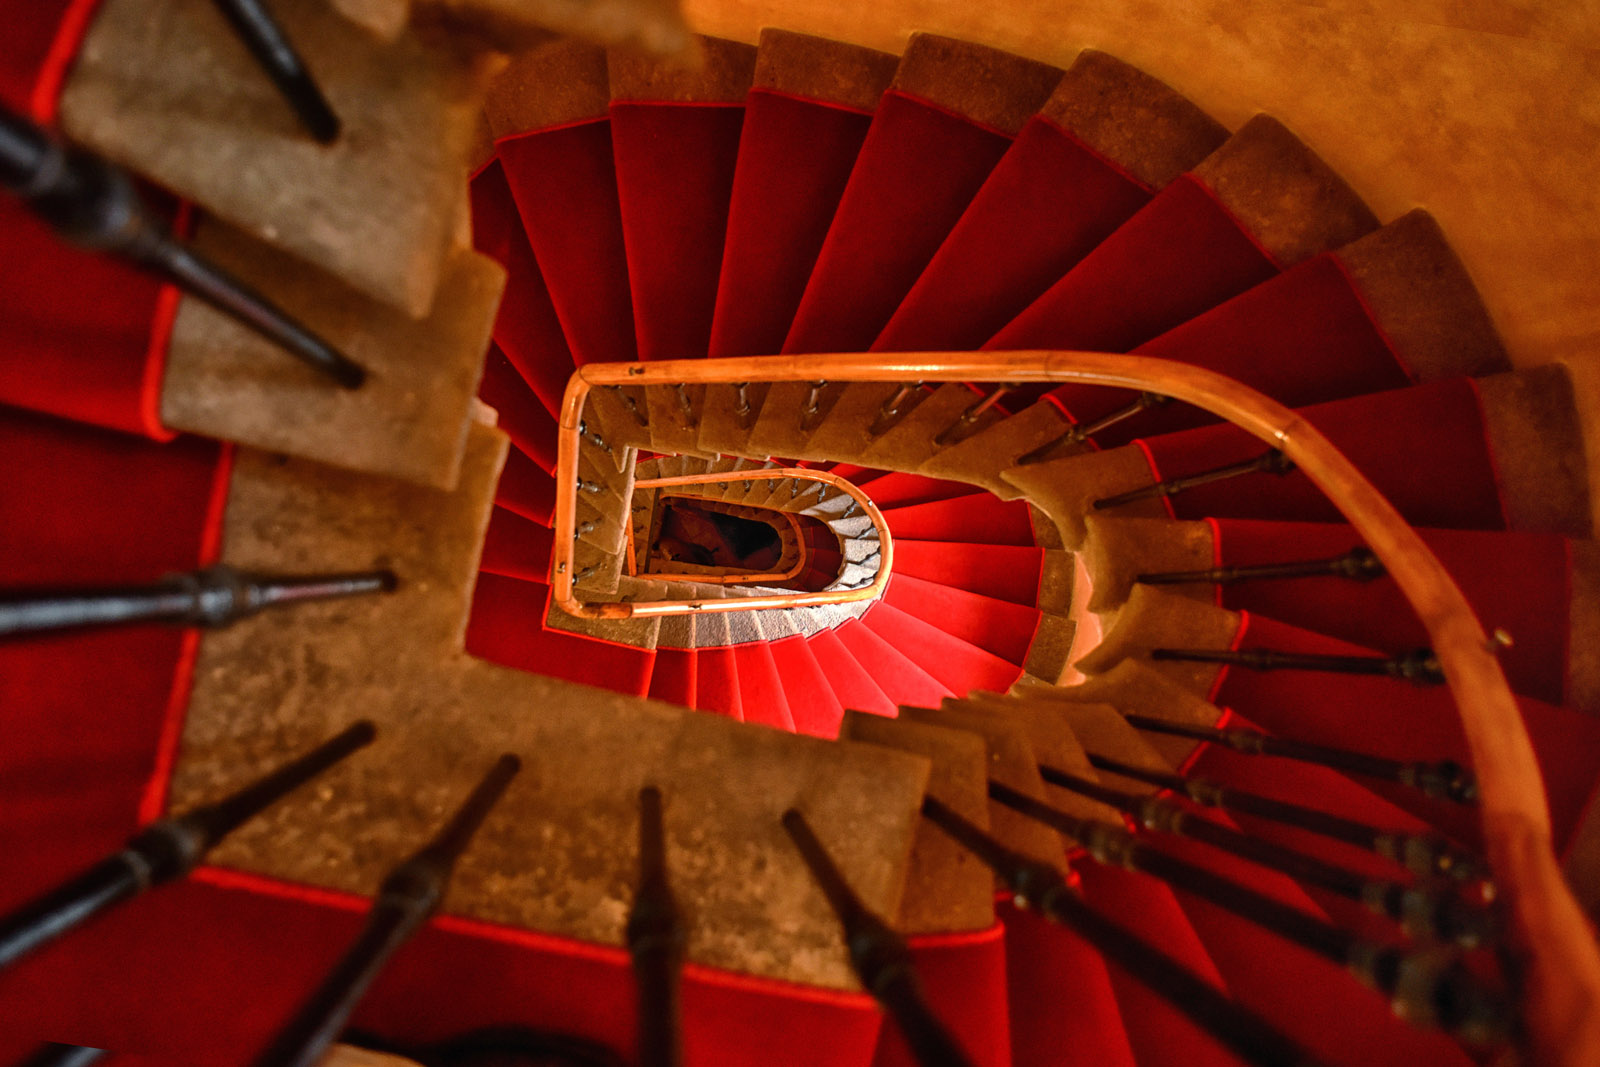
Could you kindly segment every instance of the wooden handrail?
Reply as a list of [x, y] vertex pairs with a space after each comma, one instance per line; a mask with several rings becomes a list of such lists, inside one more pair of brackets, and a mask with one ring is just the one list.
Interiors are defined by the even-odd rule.
[[1294, 411], [1226, 377], [1189, 365], [1144, 357], [1073, 351], [1036, 350], [1009, 352], [823, 354], [584, 365], [570, 379], [563, 403], [557, 476], [555, 599], [562, 604], [572, 601], [571, 549], [577, 493], [578, 425], [589, 390], [597, 386], [790, 382], [949, 381], [1006, 383], [1071, 382], [1154, 392], [1195, 405], [1240, 427], [1284, 453], [1333, 503], [1377, 555], [1426, 628], [1459, 710], [1478, 780], [1488, 860], [1525, 953], [1526, 1024], [1538, 1063], [1600, 1064], [1600, 948], [1556, 861], [1543, 779], [1526, 728], [1491, 644], [1468, 602], [1444, 567], [1386, 499], [1325, 437]]
[[881, 596], [892, 571], [893, 552], [892, 535], [879, 509], [861, 490], [843, 478], [827, 472], [802, 468], [770, 468], [737, 472], [737, 479], [731, 479], [727, 473], [689, 475], [668, 479], [654, 479], [639, 483], [647, 487], [667, 480], [679, 485], [712, 483], [733, 480], [765, 480], [800, 479], [826, 484], [850, 496], [875, 528], [881, 547], [880, 565], [871, 584], [853, 589], [832, 589], [748, 597], [626, 602], [586, 602], [576, 599], [572, 572], [575, 547], [577, 436], [575, 426], [571, 435], [571, 478], [566, 495], [562, 491], [562, 473], [568, 458], [569, 435], [564, 424], [561, 431], [555, 523], [557, 538], [552, 565], [554, 603], [567, 613], [581, 618], [616, 619], [768, 609], [784, 609], [864, 601]]

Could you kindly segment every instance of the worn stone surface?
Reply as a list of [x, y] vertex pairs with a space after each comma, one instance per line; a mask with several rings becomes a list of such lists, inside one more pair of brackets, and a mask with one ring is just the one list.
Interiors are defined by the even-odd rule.
[[958, 427], [960, 420], [981, 403], [987, 394], [976, 393], [964, 384], [951, 382], [944, 384], [874, 442], [857, 461], [864, 465], [899, 470], [915, 471], [944, 447], [937, 439], [948, 432], [956, 434], [977, 434], [1000, 421], [1004, 415], [991, 406], [979, 413], [964, 427]]
[[[914, 841], [907, 889], [894, 925], [901, 933], [912, 934], [987, 929], [994, 921], [992, 874], [978, 859], [927, 820], [921, 820]], [[981, 827], [988, 828], [987, 749], [983, 739], [969, 732], [938, 727], [848, 710], [841, 725], [840, 738], [890, 747], [929, 758], [932, 767], [926, 792]]]
[[802, 427], [802, 410], [811, 391], [811, 382], [775, 382], [767, 389], [757, 415], [740, 449], [744, 454], [794, 458], [808, 458], [807, 440], [826, 416], [825, 411], [844, 387], [835, 385], [824, 388], [819, 398], [824, 410], [810, 430]]
[[1228, 137], [1227, 129], [1169, 86], [1132, 66], [1102, 52], [1087, 48], [1072, 62], [1041, 113], [1152, 188], [1158, 190], [1180, 174], [1194, 167]]
[[310, 262], [374, 298], [420, 318], [432, 307], [452, 238], [455, 212], [492, 63], [457, 42], [408, 30], [386, 44], [344, 19], [321, 0], [283, 0], [272, 7], [345, 126], [340, 141], [327, 147], [311, 140], [214, 5], [175, 0], [111, 0], [100, 7], [61, 98], [61, 121], [70, 137], [148, 176], [255, 236]]
[[[1046, 512], [1056, 525], [1066, 548], [1076, 550], [1082, 547], [1086, 533], [1083, 517], [1091, 511], [1094, 500], [1153, 484], [1155, 480], [1143, 453], [1133, 445], [1040, 463], [1008, 468], [1001, 473], [1003, 479], [1021, 491], [1031, 503]], [[1168, 517], [1161, 499], [1150, 499], [1123, 505], [1114, 510], [1115, 517]]]
[[[644, 390], [648, 411], [650, 442], [649, 448], [655, 451], [678, 454], [693, 453], [699, 449], [699, 421], [705, 392], [704, 387], [691, 385], [680, 388], [658, 387]], [[683, 397], [688, 397], [689, 411], [684, 411]]]
[[923, 98], [1012, 136], [1041, 108], [1062, 76], [1060, 68], [969, 41], [916, 32], [908, 43], [892, 84], [893, 89]]
[[162, 421], [169, 427], [443, 488], [453, 486], [461, 462], [468, 422], [505, 277], [501, 266], [471, 251], [454, 252], [443, 271], [439, 299], [426, 319], [413, 319], [232, 228], [208, 220], [196, 234], [195, 247], [271, 299], [370, 372], [359, 390], [344, 390], [258, 334], [193, 297], [182, 298], [168, 349], [161, 401]]
[[[1027, 735], [1038, 763], [1097, 782], [1101, 775], [1089, 763], [1083, 743], [1072, 727], [1073, 706], [1065, 702], [977, 693], [967, 700], [946, 700], [945, 707], [998, 717], [1019, 724]], [[1118, 824], [1122, 818], [1114, 809], [1066, 789], [1044, 783], [1044, 798], [1053, 806], [1074, 817]], [[1076, 844], [1067, 834], [1062, 837]]]
[[[1030, 689], [1028, 695], [1054, 700], [1110, 704], [1123, 714], [1140, 714], [1191, 726], [1213, 727], [1219, 722], [1223, 711], [1144, 662], [1127, 658], [1104, 673], [1090, 676], [1075, 686]], [[1142, 737], [1171, 767], [1181, 766], [1198, 743], [1178, 736], [1146, 732]]]
[[743, 103], [753, 80], [757, 51], [756, 46], [737, 41], [708, 37], [696, 37], [704, 61], [694, 66], [667, 66], [649, 57], [613, 49], [607, 57], [611, 100], [694, 103]]
[[894, 76], [899, 60], [897, 55], [819, 37], [771, 28], [762, 28], [753, 86], [866, 111], [874, 110]]
[[1280, 266], [1289, 266], [1320, 252], [1334, 250], [1376, 229], [1378, 220], [1345, 181], [1277, 119], [1259, 114], [1193, 170]]
[[[967, 708], [945, 706], [938, 708], [901, 707], [900, 718], [919, 724], [967, 731], [983, 738], [988, 754], [988, 777], [1028, 795], [1045, 799], [1044, 784], [1038, 772], [1038, 759], [1026, 730], [1021, 723], [996, 715]], [[1004, 844], [1034, 859], [1065, 869], [1065, 851], [1061, 837], [1053, 830], [991, 800], [989, 806], [989, 824], [991, 833]]]
[[1037, 604], [1039, 610], [1065, 616], [1073, 611], [1073, 594], [1076, 581], [1076, 555], [1065, 550], [1053, 549], [1045, 551], [1041, 571]]
[[1024, 668], [1031, 675], [1050, 681], [1058, 681], [1067, 667], [1077, 625], [1070, 619], [1060, 615], [1045, 613], [1041, 617], [1029, 648]]
[[584, 41], [566, 39], [515, 55], [507, 67], [495, 78], [485, 102], [484, 112], [495, 139], [589, 119], [605, 118], [610, 100], [606, 49]]
[[678, 0], [456, 0], [412, 0], [425, 17], [445, 20], [453, 27], [473, 33], [502, 48], [512, 51], [542, 42], [557, 34], [600, 44], [619, 46], [685, 64], [692, 64], [696, 57], [695, 40], [682, 16]]
[[[900, 383], [860, 382], [847, 384], [836, 398], [828, 398], [830, 405], [826, 417], [819, 422], [814, 433], [807, 440], [801, 458], [836, 459], [863, 455], [874, 439], [870, 431], [883, 408], [900, 388]], [[901, 404], [903, 412], [913, 407], [929, 394], [922, 390], [916, 390]]]
[[[1220, 650], [1230, 649], [1241, 621], [1239, 614], [1152, 586], [1136, 585], [1098, 646], [1074, 665], [1088, 675], [1106, 671], [1123, 659], [1134, 658], [1149, 662], [1149, 652], [1156, 647]], [[1220, 668], [1215, 664], [1179, 662], [1151, 662], [1154, 668], [1198, 694], [1208, 694]]]
[[749, 414], [740, 414], [738, 407], [738, 390], [732, 385], [707, 385], [703, 396], [698, 441], [698, 448], [701, 452], [731, 454], [743, 452], [756, 416], [761, 409], [770, 384], [752, 382], [746, 386], [745, 401], [750, 409]]
[[1508, 528], [1559, 533], [1572, 537], [1589, 537], [1594, 533], [1589, 474], [1572, 380], [1563, 364], [1553, 364], [1527, 371], [1484, 378], [1478, 383], [1487, 435], [1494, 460]]
[[[1091, 702], [1062, 702], [1053, 704], [1087, 753], [1108, 758], [1134, 768], [1171, 774], [1173, 767], [1122, 716], [1113, 705]], [[1152, 793], [1157, 788], [1139, 780], [1100, 770], [1098, 776], [1104, 784], [1127, 792]]]
[[1416, 209], [1339, 251], [1338, 258], [1351, 276], [1375, 320], [1404, 363], [1420, 381], [1468, 375], [1479, 376], [1510, 370], [1509, 358], [1474, 283], [1432, 216]]
[[[1126, 601], [1139, 574], [1209, 569], [1214, 565], [1212, 527], [1206, 522], [1163, 519], [1114, 518], [1091, 514], [1085, 517], [1086, 538], [1082, 555], [1089, 572], [1093, 592], [1086, 609], [1101, 613], [1114, 611]], [[1161, 586], [1164, 591], [1212, 604], [1216, 587], [1211, 582]]]
[[980, 485], [1002, 499], [1014, 499], [1022, 495], [1017, 487], [1003, 478], [1001, 472], [1015, 465], [1021, 457], [1057, 440], [1071, 429], [1054, 406], [1044, 403], [1037, 403], [970, 437], [932, 455], [918, 467], [918, 472], [930, 476]]
[[674, 888], [690, 915], [690, 960], [752, 974], [843, 989], [855, 988], [834, 917], [778, 824], [783, 809], [800, 806], [870, 907], [890, 915], [897, 911], [928, 767], [926, 759], [859, 745], [822, 742], [485, 664], [460, 655], [463, 619], [505, 442], [495, 430], [474, 430], [460, 488], [444, 493], [249, 451], [241, 452], [230, 492], [224, 539], [224, 561], [240, 566], [297, 571], [390, 565], [403, 583], [391, 597], [313, 605], [265, 615], [204, 638], [171, 797], [177, 808], [223, 792], [362, 716], [378, 723], [380, 740], [327, 776], [242, 828], [211, 858], [219, 865], [351, 892], [371, 893], [387, 867], [431, 833], [500, 752], [520, 754], [524, 769], [463, 859], [445, 906], [447, 912], [618, 946], [635, 874], [636, 792], [649, 782], [664, 789]]

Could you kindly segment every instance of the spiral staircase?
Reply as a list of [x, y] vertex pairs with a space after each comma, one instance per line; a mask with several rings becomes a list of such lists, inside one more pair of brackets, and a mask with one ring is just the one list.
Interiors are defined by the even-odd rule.
[[[0, 202], [9, 271], [0, 298], [9, 355], [0, 368], [0, 579], [7, 588], [142, 582], [219, 563], [264, 574], [394, 573], [393, 592], [269, 611], [221, 630], [138, 626], [1, 639], [0, 912], [38, 895], [163, 815], [213, 799], [361, 718], [378, 724], [374, 746], [240, 828], [199, 869], [0, 972], [0, 1058], [20, 1059], [44, 1040], [113, 1050], [112, 1063], [243, 1063], [264, 1046], [350, 942], [382, 873], [443, 819], [496, 753], [516, 752], [524, 768], [461, 862], [444, 911], [397, 954], [353, 1017], [349, 1039], [429, 1060], [426, 1047], [493, 1026], [572, 1036], [599, 1062], [630, 1061], [640, 1025], [626, 947], [642, 786], [661, 790], [673, 889], [686, 914], [681, 1038], [689, 1064], [896, 1065], [918, 1055], [862, 987], [835, 914], [779, 820], [800, 809], [861, 899], [906, 937], [929, 1005], [975, 1064], [1582, 1062], [1596, 1039], [1585, 979], [1594, 937], [1559, 887], [1522, 885], [1472, 791], [1476, 768], [1497, 814], [1504, 799], [1429, 647], [1434, 617], [1308, 459], [1289, 458], [1309, 426], [1348, 458], [1440, 558], [1495, 642], [1540, 774], [1528, 793], [1579, 901], [1600, 903], [1600, 568], [1584, 454], [1582, 392], [1561, 365], [1515, 370], [1448, 235], [1421, 210], [1382, 223], [1313, 149], [1268, 115], [1230, 130], [1171, 88], [1110, 55], [1086, 50], [1066, 69], [947, 37], [914, 34], [901, 56], [777, 29], [753, 44], [696, 36], [657, 4], [618, 4], [609, 20], [543, 4], [510, 30], [494, 5], [288, 2], [276, 5], [346, 127], [330, 148], [309, 141], [213, 10], [184, 0], [2, 4], [4, 104], [137, 174], [191, 243], [367, 368], [362, 388], [342, 391], [224, 313], [120, 262], [63, 243], [12, 197]], [[1156, 363], [1077, 375], [1070, 353], [1127, 353], [1217, 373], [1294, 411], [1274, 446], [1215, 407], [1141, 380]], [[1095, 920], [1053, 924], [924, 808], [925, 797], [1071, 885]], [[770, 525], [777, 564], [685, 560], [663, 535], [671, 507]], [[1231, 1041], [1195, 1007], [1217, 993], [1261, 1026]]]

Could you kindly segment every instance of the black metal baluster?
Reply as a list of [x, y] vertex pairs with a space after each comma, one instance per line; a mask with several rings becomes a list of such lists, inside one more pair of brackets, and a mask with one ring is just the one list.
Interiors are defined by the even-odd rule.
[[1260, 671], [1295, 670], [1367, 676], [1380, 676], [1409, 681], [1419, 685], [1443, 685], [1446, 679], [1433, 650], [1424, 648], [1393, 656], [1348, 656], [1285, 652], [1267, 649], [1183, 649], [1155, 648], [1149, 653], [1152, 659], [1158, 661], [1197, 662], [1222, 664]]
[[747, 421], [753, 412], [748, 393], [749, 382], [741, 382], [734, 385], [736, 391], [735, 412], [742, 426], [749, 426]]
[[54, 1043], [47, 1043], [38, 1049], [22, 1062], [21, 1067], [85, 1067], [98, 1062], [108, 1054], [108, 1050], [83, 1046]]
[[1267, 819], [1367, 849], [1401, 864], [1413, 873], [1425, 877], [1442, 876], [1465, 882], [1479, 877], [1481, 862], [1440, 834], [1393, 831], [1300, 805], [1228, 787], [1204, 779], [1141, 768], [1092, 753], [1087, 757], [1094, 768], [1148, 783], [1184, 795], [1199, 804]]
[[1475, 804], [1478, 796], [1476, 780], [1472, 773], [1453, 760], [1430, 762], [1403, 762], [1332, 747], [1281, 738], [1247, 729], [1200, 727], [1137, 714], [1125, 714], [1125, 720], [1138, 729], [1220, 744], [1248, 755], [1267, 755], [1315, 764], [1363, 776], [1410, 786], [1429, 796], [1462, 804]]
[[239, 825], [375, 739], [375, 727], [364, 720], [229, 797], [151, 824], [128, 841], [124, 849], [0, 919], [0, 970], [113, 906], [160, 885], [179, 879], [195, 868], [209, 851]]
[[682, 914], [671, 891], [667, 873], [661, 792], [653, 785], [639, 791], [639, 850], [640, 876], [634, 901], [626, 925], [626, 937], [638, 988], [638, 1046], [640, 1067], [678, 1067], [682, 1062], [680, 979], [686, 936]]
[[612, 449], [600, 434], [589, 429], [586, 420], [580, 420], [578, 427], [579, 436], [597, 448], [608, 454], [612, 454]]
[[1104, 510], [1147, 499], [1173, 496], [1188, 489], [1252, 473], [1268, 473], [1279, 476], [1286, 475], [1295, 469], [1293, 462], [1275, 448], [1254, 459], [1232, 464], [1180, 478], [1169, 479], [1141, 488], [1094, 501], [1092, 507], [1097, 510]]
[[340, 133], [341, 124], [313, 77], [281, 26], [261, 0], [214, 0], [218, 8], [290, 105], [301, 122], [317, 141], [326, 144], [336, 141]]
[[455, 865], [520, 768], [520, 759], [510, 754], [502, 755], [440, 832], [422, 848], [390, 871], [382, 883], [363, 929], [349, 950], [255, 1063], [259, 1067], [313, 1067], [341, 1033], [348, 1018], [394, 953], [430, 918], [442, 902]]
[[934, 443], [940, 447], [948, 447], [962, 440], [969, 435], [972, 427], [981, 416], [1016, 387], [1009, 384], [998, 384], [987, 396], [970, 406], [958, 419], [954, 424], [942, 432], [934, 439]]
[[904, 404], [912, 395], [923, 387], [924, 383], [919, 381], [901, 385], [881, 406], [868, 432], [870, 436], [876, 437], [888, 431], [901, 414]]
[[288, 352], [346, 388], [356, 389], [365, 381], [366, 371], [250, 287], [181, 244], [166, 225], [149, 210], [124, 172], [107, 161], [82, 150], [57, 144], [42, 128], [0, 106], [0, 186], [19, 197], [67, 241], [124, 258], [174, 284], [285, 348]]
[[861, 901], [799, 811], [791, 808], [781, 817], [784, 826], [843, 926], [852, 966], [867, 991], [887, 1010], [902, 1034], [921, 1067], [970, 1067], [971, 1060], [926, 1003], [907, 942]]
[[84, 588], [48, 587], [0, 589], [0, 637], [73, 628], [152, 622], [220, 628], [274, 606], [394, 591], [397, 577], [388, 570], [305, 576], [262, 575], [220, 565], [203, 570], [175, 575], [151, 584]]
[[633, 395], [620, 385], [610, 385], [605, 387], [614, 391], [618, 398], [634, 418], [640, 427], [648, 427], [648, 418]]
[[1058, 437], [1018, 458], [1017, 465], [1028, 465], [1044, 461], [1052, 452], [1061, 447], [1083, 443], [1093, 436], [1150, 408], [1167, 404], [1173, 398], [1150, 392], [1142, 392], [1133, 402], [1094, 421], [1081, 426], [1074, 426]]
[[1141, 796], [1113, 789], [1046, 765], [1038, 767], [1044, 781], [1098, 801], [1134, 817], [1143, 827], [1196, 840], [1303, 882], [1360, 902], [1374, 912], [1397, 922], [1409, 935], [1455, 942], [1465, 947], [1476, 947], [1494, 940], [1499, 928], [1493, 914], [1449, 893], [1435, 893], [1425, 886], [1409, 886], [1390, 880], [1372, 879], [1316, 858], [1240, 832], [1190, 813], [1177, 805], [1154, 796]]
[[1078, 898], [1058, 870], [1013, 851], [951, 809], [931, 797], [924, 800], [922, 814], [989, 867], [1006, 883], [1019, 906], [1036, 910], [1045, 917], [1076, 932], [1110, 960], [1160, 996], [1216, 1040], [1248, 1062], [1275, 1067], [1309, 1067], [1319, 1060], [1254, 1012], [1237, 1003], [1164, 952], [1092, 910]]
[[1333, 577], [1362, 582], [1371, 581], [1386, 576], [1387, 572], [1374, 553], [1364, 547], [1357, 547], [1342, 555], [1328, 559], [1271, 564], [1220, 567], [1202, 570], [1148, 573], [1139, 574], [1134, 580], [1139, 584], [1162, 585], [1197, 583], [1228, 584], [1252, 580], [1293, 579], [1308, 577]]
[[988, 783], [991, 798], [1080, 842], [1097, 862], [1144, 873], [1225, 910], [1348, 969], [1357, 979], [1387, 996], [1396, 1014], [1416, 1024], [1442, 1027], [1469, 1041], [1484, 1042], [1506, 1038], [1511, 1026], [1511, 1008], [1505, 999], [1486, 987], [1452, 957], [1434, 952], [1411, 952], [1366, 941], [1348, 931], [1206, 869], [1156, 849], [1119, 826], [1077, 818], [995, 781]]
[[692, 420], [693, 416], [693, 401], [685, 384], [678, 383], [673, 386], [680, 409], [684, 419], [684, 426], [693, 426]]
[[801, 409], [800, 426], [801, 432], [808, 432], [814, 428], [816, 420], [820, 413], [820, 403], [822, 391], [827, 387], [828, 382], [824, 380], [819, 380], [811, 383], [805, 400]]

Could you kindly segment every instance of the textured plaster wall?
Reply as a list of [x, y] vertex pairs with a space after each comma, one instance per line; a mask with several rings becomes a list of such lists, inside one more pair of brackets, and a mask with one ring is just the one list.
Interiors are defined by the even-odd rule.
[[1588, 396], [1590, 479], [1600, 472], [1600, 157], [1600, 0], [1331, 0], [1323, 4], [1249, 0], [686, 0], [686, 13], [699, 31], [754, 42], [761, 26], [779, 26], [899, 52], [910, 31], [925, 30], [975, 40], [1065, 66], [1082, 46], [1103, 49], [1169, 82], [1233, 128], [1258, 111], [1270, 111], [1310, 144], [1363, 195], [1384, 222], [1419, 205], [1434, 213], [1476, 279], [1518, 366], [1561, 359], [1573, 365]]

